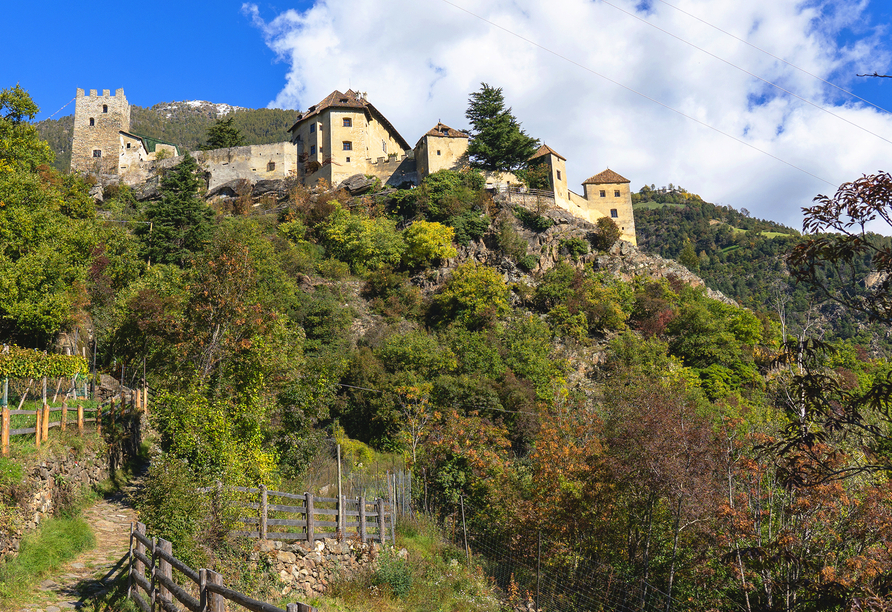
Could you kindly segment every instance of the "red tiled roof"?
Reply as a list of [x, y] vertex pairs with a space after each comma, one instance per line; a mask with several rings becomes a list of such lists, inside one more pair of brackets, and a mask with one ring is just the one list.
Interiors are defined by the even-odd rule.
[[417, 148], [425, 136], [443, 137], [450, 138], [463, 138], [468, 139], [470, 135], [450, 127], [440, 122], [438, 122], [436, 126], [424, 134], [414, 146]]
[[566, 159], [545, 144], [544, 144], [528, 159], [531, 161], [540, 157], [550, 154], [555, 156], [564, 161], [566, 161]]
[[623, 177], [617, 173], [609, 169], [604, 171], [591, 177], [582, 183], [584, 184], [607, 184], [626, 183], [630, 183], [631, 181]]
[[306, 112], [299, 114], [296, 123], [287, 131], [292, 132], [296, 130], [298, 126], [314, 116], [320, 115], [323, 111], [334, 108], [345, 108], [362, 110], [368, 115], [373, 116], [385, 126], [404, 150], [411, 149], [409, 145], [389, 121], [369, 102], [358, 93], [351, 89], [344, 93], [335, 90], [320, 102], [308, 108]]

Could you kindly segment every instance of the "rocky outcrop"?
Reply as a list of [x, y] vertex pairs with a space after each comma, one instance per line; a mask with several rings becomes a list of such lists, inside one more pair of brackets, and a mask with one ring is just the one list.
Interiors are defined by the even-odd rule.
[[351, 196], [355, 196], [362, 195], [369, 192], [381, 183], [378, 178], [369, 178], [362, 174], [355, 174], [344, 180], [338, 185], [338, 189], [345, 189], [349, 192]]
[[[288, 595], [295, 592], [308, 598], [325, 592], [333, 580], [340, 578], [348, 579], [358, 573], [371, 567], [381, 550], [381, 545], [374, 542], [361, 543], [353, 538], [342, 543], [335, 539], [323, 539], [310, 544], [305, 542], [290, 543], [281, 541], [263, 540], [256, 543], [249, 560], [254, 569], [264, 557], [273, 566], [283, 586], [282, 595]], [[408, 556], [404, 548], [397, 553], [403, 557]]]

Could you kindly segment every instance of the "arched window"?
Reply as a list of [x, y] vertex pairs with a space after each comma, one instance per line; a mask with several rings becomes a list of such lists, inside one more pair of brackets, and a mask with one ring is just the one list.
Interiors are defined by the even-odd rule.
[[270, 172], [274, 171], [276, 167], [276, 163], [274, 161], [270, 161], [267, 165], [267, 171]]
[[95, 119], [91, 117], [89, 120], [89, 125], [91, 126], [95, 126]]
[[108, 107], [107, 105], [103, 105], [103, 113], [107, 113], [108, 111]]

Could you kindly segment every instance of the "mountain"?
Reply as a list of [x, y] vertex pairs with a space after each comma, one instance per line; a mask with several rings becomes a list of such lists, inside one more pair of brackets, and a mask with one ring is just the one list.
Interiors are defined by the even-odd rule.
[[[185, 150], [197, 150], [205, 141], [207, 130], [214, 122], [230, 113], [234, 113], [234, 125], [241, 131], [247, 144], [266, 144], [288, 140], [287, 130], [293, 125], [297, 111], [277, 109], [249, 109], [230, 105], [199, 100], [195, 101], [165, 102], [148, 107], [131, 106], [131, 131], [140, 135], [148, 136], [176, 144]], [[70, 164], [73, 114], [57, 119], [40, 121], [36, 126], [41, 137], [48, 141], [56, 156], [55, 167], [61, 171], [67, 171]]]

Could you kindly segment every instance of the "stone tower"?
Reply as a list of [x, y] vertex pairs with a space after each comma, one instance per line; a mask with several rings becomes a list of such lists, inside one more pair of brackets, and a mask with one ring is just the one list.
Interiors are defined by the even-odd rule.
[[121, 131], [128, 132], [130, 128], [130, 108], [122, 88], [117, 89], [114, 95], [110, 95], [110, 90], [104, 90], [101, 96], [93, 89], [87, 96], [83, 89], [77, 88], [71, 162], [71, 171], [113, 174], [117, 173], [121, 146]]

